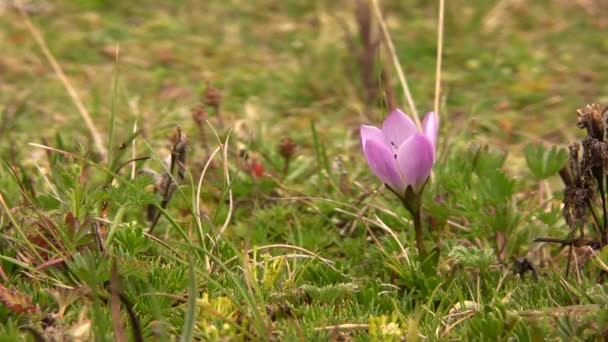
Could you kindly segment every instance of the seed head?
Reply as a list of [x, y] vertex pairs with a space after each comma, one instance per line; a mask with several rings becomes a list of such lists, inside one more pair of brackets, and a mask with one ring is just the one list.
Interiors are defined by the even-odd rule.
[[203, 102], [204, 104], [214, 108], [218, 108], [221, 103], [222, 97], [221, 91], [218, 89], [213, 87], [212, 85], [208, 84], [208, 85], [203, 98]]
[[602, 119], [602, 112], [598, 104], [589, 104], [582, 108], [577, 110], [578, 119], [577, 124], [579, 128], [584, 128], [587, 130], [589, 137], [602, 141], [604, 137], [604, 127]]
[[282, 138], [278, 146], [278, 151], [281, 156], [285, 158], [290, 158], [294, 156], [296, 152], [297, 148], [297, 144], [290, 138], [289, 137], [285, 137], [283, 138]]
[[202, 104], [199, 104], [192, 108], [191, 113], [192, 117], [195, 122], [199, 127], [203, 126], [208, 116], [208, 114], [205, 108]]

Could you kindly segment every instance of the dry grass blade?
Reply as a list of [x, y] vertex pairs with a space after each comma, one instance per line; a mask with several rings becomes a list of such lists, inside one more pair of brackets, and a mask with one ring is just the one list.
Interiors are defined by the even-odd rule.
[[441, 77], [443, 45], [444, 20], [445, 4], [445, 0], [439, 0], [439, 8], [438, 31], [437, 46], [436, 69], [435, 91], [434, 106], [434, 111], [439, 119], [439, 108], [441, 85]]
[[368, 324], [346, 323], [344, 324], [340, 324], [315, 328], [315, 331], [327, 331], [338, 330], [359, 329], [367, 329], [369, 328], [369, 324]]
[[[334, 262], [328, 259], [326, 259], [317, 254], [302, 247], [285, 244], [274, 244], [258, 247], [255, 250], [260, 251], [272, 249], [290, 249], [302, 252], [310, 256], [315, 259], [318, 259], [328, 266], [334, 270], [340, 272], [333, 266]], [[238, 259], [242, 255], [237, 255], [227, 260], [224, 264], [227, 265], [233, 262]], [[247, 255], [253, 253], [254, 249], [249, 249], [243, 254]]]
[[580, 316], [590, 312], [596, 312], [602, 307], [598, 304], [583, 304], [581, 305], [577, 305], [567, 306], [552, 308], [541, 310], [526, 310], [519, 312], [519, 316], [526, 319], [531, 320], [540, 320], [548, 318], [552, 318], [554, 319], [561, 316], [570, 315]]
[[409, 264], [409, 259], [408, 254], [405, 248], [397, 236], [377, 215], [374, 215], [376, 221], [375, 223], [381, 228], [391, 235], [396, 242], [399, 246], [402, 252], [402, 255], [406, 257], [406, 259]]
[[[200, 236], [204, 236], [202, 229], [201, 210], [200, 205], [201, 207], [201, 191], [204, 178], [207, 170], [215, 156], [220, 150], [220, 147], [216, 147], [216, 148], [209, 157], [201, 173], [197, 187], [196, 196], [196, 217], [198, 229], [200, 230]], [[211, 268], [211, 264], [208, 257], [205, 255], [205, 263], [207, 271], [210, 272]]]
[[587, 246], [588, 251], [591, 255], [592, 256], [591, 260], [596, 263], [596, 265], [600, 268], [605, 272], [608, 272], [608, 266], [597, 253], [594, 249], [589, 246]]
[[439, 334], [439, 330], [437, 330], [437, 336], [438, 338], [442, 338], [448, 335], [452, 329], [453, 329], [458, 325], [475, 314], [478, 310], [467, 310], [467, 311], [459, 313], [446, 316], [445, 318], [447, 318], [464, 315], [464, 316], [460, 318], [454, 322], [449, 325], [446, 326], [443, 331]]
[[67, 151], [59, 149], [44, 145], [36, 143], [28, 143], [28, 145], [35, 147], [41, 148], [46, 150], [55, 152], [68, 156], [73, 157], [77, 159], [82, 157], [74, 153]]
[[[135, 179], [136, 173], [136, 163], [133, 163], [131, 169], [131, 175], [130, 179], [133, 180]], [[133, 139], [132, 144], [132, 159], [133, 161], [136, 157], [136, 148], [135, 139]], [[134, 135], [137, 131], [137, 118], [134, 122], [133, 129], [133, 133]]]
[[201, 173], [197, 187], [196, 196], [197, 221], [197, 222], [200, 228], [202, 224], [200, 216], [200, 207], [201, 205], [200, 200], [202, 185], [206, 172], [211, 163], [215, 156], [220, 150], [220, 147], [217, 147], [212, 153], [209, 157]]
[[57, 61], [48, 47], [44, 38], [39, 30], [31, 21], [21, 1], [17, 1], [17, 7], [22, 17], [25, 24], [52, 67], [54, 71], [68, 93], [74, 104], [77, 108], [89, 131], [93, 139], [97, 152], [101, 155], [101, 160], [105, 160], [107, 157], [107, 150], [104, 145], [103, 141], [88, 111], [85, 107], [80, 97], [68, 79], [59, 63]]
[[214, 134], [217, 140], [223, 156], [222, 160], [223, 172], [229, 197], [229, 208], [227, 216], [223, 225], [216, 239], [221, 238], [231, 220], [234, 209], [233, 197], [232, 190], [232, 186], [229, 173], [228, 164], [228, 145], [230, 137], [230, 133], [228, 133], [226, 139], [224, 143], [222, 143], [217, 132], [213, 126], [208, 122], [208, 123]]

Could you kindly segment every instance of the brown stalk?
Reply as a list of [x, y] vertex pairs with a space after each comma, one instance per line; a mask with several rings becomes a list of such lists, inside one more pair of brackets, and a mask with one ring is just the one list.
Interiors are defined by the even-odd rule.
[[111, 294], [110, 299], [111, 315], [113, 323], [115, 338], [116, 342], [126, 342], [127, 338], [125, 332], [125, 330], [121, 322], [120, 303], [120, 298], [119, 291], [120, 293], [118, 274], [117, 265], [115, 260], [113, 260], [112, 264], [110, 284], [110, 292]]

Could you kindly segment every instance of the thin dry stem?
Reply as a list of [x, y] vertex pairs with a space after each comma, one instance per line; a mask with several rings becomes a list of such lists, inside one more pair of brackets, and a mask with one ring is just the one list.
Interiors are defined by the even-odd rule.
[[444, 21], [445, 4], [445, 0], [439, 0], [439, 10], [438, 29], [437, 48], [436, 69], [435, 92], [434, 107], [434, 111], [439, 121], [439, 104], [440, 100], [441, 80], [442, 59], [443, 43]]
[[[307, 254], [316, 259], [320, 260], [329, 267], [337, 271], [337, 269], [333, 266], [334, 262], [328, 259], [326, 259], [313, 252], [306, 249], [302, 247], [285, 244], [274, 244], [258, 247], [255, 250], [260, 251], [277, 248], [284, 249], [290, 249], [302, 252]], [[237, 255], [225, 261], [223, 265], [227, 265], [232, 262], [238, 259], [241, 255]], [[247, 255], [253, 252], [254, 249], [248, 249], [245, 254]]]
[[[325, 202], [338, 204], [351, 209], [355, 210], [355, 212], [341, 211], [341, 208], [335, 208], [334, 210], [348, 214], [355, 217], [359, 217], [356, 213], [359, 208], [358, 206], [326, 198], [321, 197], [305, 196], [294, 196], [290, 197], [270, 197], [271, 199], [282, 200], [299, 200], [310, 205], [314, 210], [319, 211], [318, 207], [313, 206], [309, 201], [321, 201]], [[392, 211], [385, 208], [379, 205], [368, 204], [370, 208], [388, 215], [395, 218], [400, 219], [406, 220], [406, 219]]]
[[601, 306], [597, 304], [581, 304], [583, 305], [562, 306], [541, 310], [525, 310], [518, 313], [520, 317], [530, 320], [543, 319], [550, 318], [554, 319], [560, 316], [571, 314], [577, 314], [579, 315], [590, 312], [595, 312], [601, 308]]
[[468, 310], [461, 313], [458, 313], [459, 316], [461, 314], [466, 315], [453, 323], [445, 327], [445, 328], [438, 337], [443, 337], [447, 336], [450, 332], [451, 330], [464, 321], [474, 315], [477, 311], [478, 310]]
[[421, 124], [419, 116], [404, 73], [402, 68], [389, 32], [384, 19], [379, 5], [378, 0], [371, 0], [374, 8], [375, 15], [377, 16], [381, 29], [383, 33], [385, 42], [398, 76], [400, 82], [404, 91], [405, 96], [407, 100], [410, 111], [418, 128], [421, 129]]
[[38, 171], [44, 182], [49, 188], [52, 193], [54, 198], [61, 203], [65, 205], [66, 203], [60, 197], [55, 186], [53, 185], [45, 174], [38, 162], [35, 162], [35, 165]]
[[[196, 198], [197, 198], [196, 203], [197, 212], [200, 213], [200, 197], [202, 186], [203, 181], [207, 170], [216, 154], [220, 151], [220, 147], [216, 147], [216, 148], [209, 157], [201, 173], [197, 187]], [[202, 223], [200, 219], [200, 215], [197, 215], [198, 224], [201, 225]]]
[[[216, 147], [216, 148], [213, 152], [209, 157], [201, 173], [197, 187], [196, 196], [196, 212], [197, 226], [200, 231], [201, 237], [203, 235], [202, 228], [202, 223], [200, 211], [200, 200], [202, 185], [206, 172], [216, 154], [220, 151], [220, 147]], [[205, 255], [205, 263], [207, 271], [210, 272], [211, 268], [211, 264], [208, 257]]]
[[[131, 172], [131, 180], [134, 180], [136, 175], [136, 163], [132, 163]], [[137, 139], [133, 139], [132, 144], [132, 159], [135, 159], [136, 157], [136, 147], [135, 140]], [[137, 118], [134, 122], [133, 129], [133, 130], [134, 135], [137, 131]]]
[[76, 158], [82, 158], [82, 157], [74, 153], [68, 151], [62, 150], [48, 146], [36, 143], [29, 143], [27, 144], [34, 147], [38, 147], [47, 150], [55, 152], [68, 156]]
[[234, 208], [233, 203], [233, 198], [230, 177], [228, 167], [228, 148], [227, 148], [230, 136], [230, 131], [228, 134], [224, 143], [222, 143], [217, 132], [213, 126], [207, 121], [215, 136], [217, 140], [223, 155], [223, 171], [229, 195], [229, 210], [225, 221], [216, 239], [220, 240], [219, 239], [223, 234], [227, 228], [232, 216]]
[[[134, 135], [137, 131], [138, 127], [138, 122], [137, 118], [139, 114], [139, 98], [134, 98], [129, 101], [129, 106], [135, 117], [133, 128], [132, 132], [133, 132]], [[136, 137], [132, 142], [132, 159], [136, 159]], [[136, 175], [136, 164], [134, 163], [131, 168], [131, 180], [134, 180]]]
[[340, 324], [328, 326], [318, 327], [313, 330], [318, 331], [327, 331], [338, 330], [359, 329], [369, 329], [369, 324], [346, 323], [344, 323], [344, 324]]
[[592, 247], [588, 246], [587, 247], [588, 251], [592, 254], [593, 258], [592, 260], [596, 261], [598, 265], [604, 272], [608, 272], [608, 266], [595, 251]]
[[17, 1], [17, 7], [25, 24], [52, 67], [54, 71], [68, 93], [74, 104], [77, 108], [89, 131], [93, 139], [97, 151], [100, 155], [102, 160], [107, 159], [107, 149], [105, 148], [103, 140], [96, 127], [88, 111], [85, 107], [80, 97], [65, 74], [62, 68], [49, 49], [43, 36], [39, 30], [31, 21], [28, 14], [24, 9], [21, 1]]
[[447, 224], [462, 231], [469, 232], [471, 231], [471, 229], [465, 226], [453, 221], [448, 219], [446, 222]]
[[112, 266], [111, 272], [110, 289], [110, 311], [113, 323], [115, 338], [116, 342], [126, 342], [127, 340], [124, 326], [122, 324], [120, 308], [120, 292], [118, 271], [116, 262], [114, 259]]
[[403, 254], [408, 262], [409, 264], [409, 258], [406, 250], [395, 233], [376, 215], [374, 215], [375, 220], [377, 221], [373, 223], [375, 223], [381, 228], [390, 234], [398, 244]]

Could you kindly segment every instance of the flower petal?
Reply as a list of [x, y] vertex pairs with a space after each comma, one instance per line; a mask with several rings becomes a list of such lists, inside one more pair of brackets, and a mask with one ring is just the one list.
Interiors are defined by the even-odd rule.
[[438, 130], [438, 119], [436, 113], [430, 111], [426, 116], [423, 121], [423, 130], [424, 134], [428, 137], [431, 142], [433, 146], [433, 151], [435, 151], [436, 147], [437, 134]]
[[383, 123], [382, 132], [386, 138], [388, 143], [392, 145], [397, 150], [401, 145], [405, 141], [418, 132], [418, 130], [415, 123], [405, 114], [400, 109], [394, 109], [389, 115]]
[[364, 149], [365, 144], [367, 140], [376, 140], [384, 143], [387, 141], [386, 140], [382, 132], [379, 128], [371, 126], [363, 125], [361, 125], [360, 130], [360, 140], [362, 149]]
[[430, 174], [434, 161], [434, 154], [432, 142], [426, 135], [416, 134], [401, 145], [397, 153], [397, 162], [401, 173], [405, 179], [407, 184], [412, 186], [415, 192], [418, 193], [426, 181]]
[[401, 194], [405, 191], [406, 185], [400, 174], [395, 156], [389, 147], [381, 141], [370, 139], [365, 142], [364, 149], [364, 155], [370, 167], [376, 176], [393, 190]]

